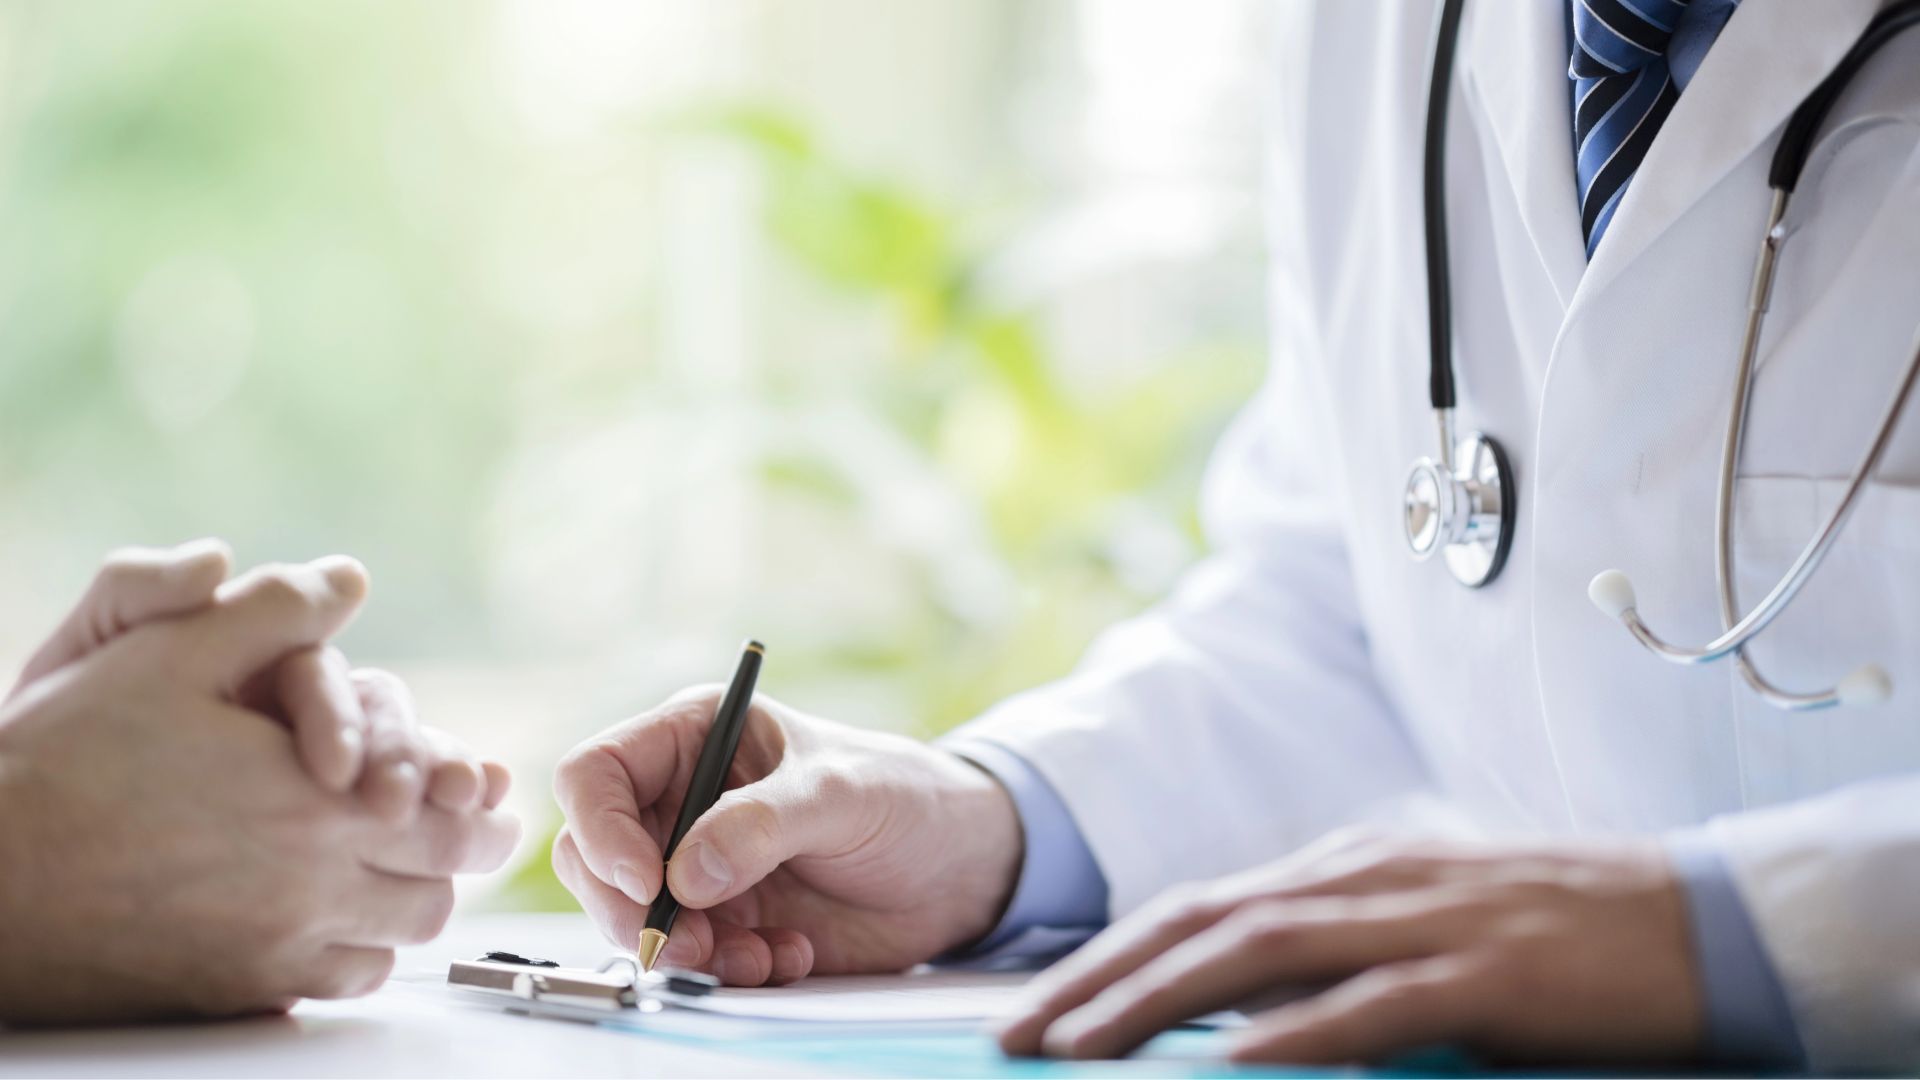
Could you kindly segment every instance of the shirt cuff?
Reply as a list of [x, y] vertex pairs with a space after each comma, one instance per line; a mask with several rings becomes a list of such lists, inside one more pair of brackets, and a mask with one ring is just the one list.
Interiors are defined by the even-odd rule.
[[1070, 951], [1104, 926], [1108, 918], [1108, 883], [1064, 802], [1040, 773], [1020, 755], [993, 742], [962, 737], [943, 741], [942, 747], [988, 772], [1011, 794], [1024, 831], [1024, 856], [1013, 896], [999, 924], [982, 940], [951, 958], [977, 963], [1016, 959], [1029, 961]]
[[1720, 852], [1703, 833], [1685, 832], [1668, 837], [1667, 849], [1674, 871], [1685, 889], [1696, 962], [1704, 999], [1707, 1055], [1714, 1061], [1770, 1066], [1796, 1070], [1805, 1068], [1805, 1054], [1785, 991]]

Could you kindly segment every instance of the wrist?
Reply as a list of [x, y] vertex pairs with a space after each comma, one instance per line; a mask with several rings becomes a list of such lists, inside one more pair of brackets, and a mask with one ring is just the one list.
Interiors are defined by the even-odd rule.
[[954, 865], [970, 868], [958, 892], [961, 901], [951, 940], [945, 943], [942, 952], [957, 950], [985, 938], [1002, 920], [1015, 894], [1025, 856], [1025, 835], [1016, 802], [1009, 791], [991, 772], [962, 756], [935, 749], [946, 777], [939, 811], [960, 824], [952, 838], [958, 856]]

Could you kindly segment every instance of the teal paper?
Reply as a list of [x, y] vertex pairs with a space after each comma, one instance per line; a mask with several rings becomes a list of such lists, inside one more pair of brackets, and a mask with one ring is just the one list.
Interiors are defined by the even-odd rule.
[[1218, 1032], [1185, 1030], [1162, 1034], [1129, 1059], [1118, 1061], [1072, 1062], [1004, 1057], [989, 1037], [981, 1035], [867, 1035], [855, 1037], [781, 1037], [749, 1045], [731, 1044], [728, 1050], [811, 1067], [838, 1075], [995, 1078], [1151, 1077], [1160, 1078], [1242, 1077], [1415, 1076], [1458, 1076], [1468, 1064], [1456, 1055], [1442, 1053], [1406, 1059], [1397, 1069], [1384, 1070], [1233, 1066], [1221, 1060], [1228, 1037]]

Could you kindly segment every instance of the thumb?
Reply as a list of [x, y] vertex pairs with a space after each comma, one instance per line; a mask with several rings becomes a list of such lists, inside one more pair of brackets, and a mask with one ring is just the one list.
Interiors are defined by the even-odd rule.
[[226, 583], [216, 591], [214, 606], [158, 629], [166, 631], [179, 674], [190, 682], [234, 698], [249, 678], [292, 651], [322, 644], [341, 631], [357, 613], [370, 588], [366, 572], [359, 562], [344, 556], [333, 556], [302, 564], [262, 566]]
[[858, 843], [877, 810], [845, 783], [821, 784], [802, 781], [777, 772], [762, 780], [727, 792], [693, 825], [668, 861], [668, 882], [675, 898], [693, 908], [711, 907], [746, 892], [788, 860], [796, 857], [844, 851]]
[[79, 659], [128, 630], [150, 621], [189, 613], [212, 603], [216, 589], [229, 573], [232, 554], [223, 542], [204, 538], [168, 549], [124, 548], [109, 555], [81, 600], [23, 669], [15, 690]]

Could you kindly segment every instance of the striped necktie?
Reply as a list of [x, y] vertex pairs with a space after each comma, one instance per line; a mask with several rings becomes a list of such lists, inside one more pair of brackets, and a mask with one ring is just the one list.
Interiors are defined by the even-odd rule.
[[1669, 71], [1666, 54], [1675, 26], [1686, 8], [1686, 0], [1573, 0], [1574, 41], [1569, 72], [1575, 84], [1574, 124], [1582, 227], [1589, 259], [1604, 234], [1627, 187], [1678, 96]]

